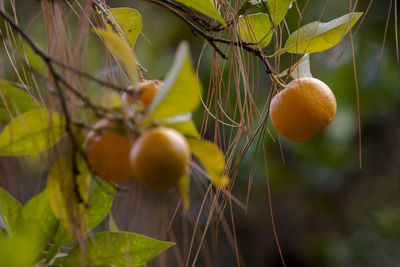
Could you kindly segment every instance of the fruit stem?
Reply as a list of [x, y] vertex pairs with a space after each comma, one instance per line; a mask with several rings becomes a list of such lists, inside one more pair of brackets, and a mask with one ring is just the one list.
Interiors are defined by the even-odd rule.
[[286, 85], [279, 80], [273, 73], [271, 73], [269, 74], [273, 81], [273, 82], [277, 84], [280, 89], [286, 88], [285, 87]]

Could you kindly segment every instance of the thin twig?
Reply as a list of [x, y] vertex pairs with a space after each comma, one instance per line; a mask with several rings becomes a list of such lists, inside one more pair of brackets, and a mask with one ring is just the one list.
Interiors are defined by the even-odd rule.
[[[61, 106], [64, 113], [65, 119], [65, 129], [71, 142], [72, 146], [72, 155], [71, 153], [72, 161], [72, 172], [75, 178], [79, 174], [79, 170], [77, 166], [76, 159], [76, 152], [79, 151], [79, 146], [75, 137], [75, 135], [72, 129], [71, 118], [67, 106], [67, 102], [60, 84], [60, 76], [55, 69], [46, 53], [45, 55], [41, 50], [34, 42], [27, 33], [22, 30], [12, 17], [7, 14], [3, 9], [0, 9], [0, 14], [9, 24], [13, 28], [18, 31], [22, 38], [31, 46], [35, 53], [39, 55], [43, 59], [47, 66], [54, 80], [60, 101]], [[77, 179], [73, 179], [74, 183], [74, 189], [77, 199], [78, 203], [84, 202], [83, 198], [79, 192], [78, 184], [76, 180]]]
[[[233, 41], [216, 37], [207, 33], [206, 31], [202, 29], [193, 22], [191, 21], [177, 10], [173, 7], [172, 7], [166, 3], [155, 0], [141, 0], [143, 1], [155, 4], [164, 8], [180, 18], [183, 21], [190, 27], [191, 27], [193, 32], [197, 33], [203, 37], [214, 49], [224, 60], [228, 58], [220, 49], [215, 43], [222, 43], [227, 45], [240, 47], [258, 57], [263, 62], [266, 67], [266, 72], [271, 76], [273, 81], [277, 83], [280, 87], [285, 86], [279, 80], [273, 72], [272, 68], [262, 50], [257, 48], [253, 48], [252, 46], [258, 43], [249, 43], [241, 41]], [[234, 24], [231, 21], [230, 24]]]
[[144, 1], [152, 3], [161, 6], [165, 8], [169, 11], [177, 16], [183, 21], [191, 27], [194, 32], [196, 32], [209, 42], [209, 43], [214, 49], [224, 60], [228, 58], [227, 57], [220, 49], [216, 44], [216, 41], [214, 37], [208, 34], [183, 15], [178, 11], [169, 5], [165, 3], [155, 0], [142, 0]]

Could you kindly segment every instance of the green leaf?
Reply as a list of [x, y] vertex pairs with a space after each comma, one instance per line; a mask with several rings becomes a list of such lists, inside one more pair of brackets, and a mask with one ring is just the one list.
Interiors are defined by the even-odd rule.
[[256, 14], [253, 14], [240, 17], [237, 26], [237, 31], [241, 39], [245, 42], [254, 43], [258, 44], [251, 46], [255, 47], [265, 48], [270, 42], [272, 37], [273, 31], [269, 16], [264, 13], [260, 13]]
[[187, 43], [183, 41], [180, 45], [176, 54], [174, 62], [164, 81], [164, 85], [156, 95], [144, 118], [144, 123], [148, 123], [152, 120], [169, 118], [174, 116], [191, 112], [200, 104], [201, 86], [192, 66], [190, 58], [189, 47]]
[[248, 1], [243, 1], [240, 7], [239, 11], [239, 15], [245, 14], [245, 13], [249, 14], [260, 13], [268, 13], [275, 27], [284, 19], [291, 4], [294, 0], [246, 0]]
[[224, 157], [222, 153], [217, 146], [216, 146], [211, 142], [204, 140], [195, 139], [189, 138], [188, 141], [191, 151], [195, 157], [197, 157], [211, 178], [213, 184], [217, 187], [223, 187], [227, 185], [230, 179], [221, 175], [225, 167], [225, 162]]
[[54, 264], [54, 266], [85, 266], [94, 265], [139, 266], [145, 265], [148, 261], [155, 257], [167, 248], [171, 247], [174, 243], [161, 241], [137, 234], [126, 232], [103, 232], [94, 235], [87, 240], [87, 244], [85, 244], [85, 254], [82, 256], [82, 249], [79, 245], [73, 248], [67, 256], [63, 258], [59, 258]]
[[248, 14], [261, 13], [268, 13], [268, 8], [266, 2], [266, 0], [244, 0], [243, 2], [242, 0], [238, 13], [238, 15], [242, 15], [246, 13]]
[[11, 237], [18, 233], [18, 221], [20, 217], [20, 215], [22, 211], [22, 205], [10, 194], [2, 188], [0, 186], [0, 216], [4, 225], [7, 234]]
[[295, 79], [297, 79], [301, 77], [313, 77], [311, 71], [310, 67], [309, 54], [305, 54], [300, 60], [289, 69], [287, 69], [280, 74], [279, 73], [279, 77], [282, 77], [288, 75], [288, 73]]
[[318, 21], [307, 24], [291, 34], [286, 41], [284, 48], [280, 49], [275, 55], [286, 52], [300, 54], [320, 52], [331, 48], [340, 42], [343, 38], [363, 14], [362, 12], [353, 12], [355, 13], [350, 13], [333, 20], [326, 23], [320, 22]]
[[284, 19], [291, 4], [293, 0], [268, 0], [267, 3], [268, 10], [271, 17], [274, 25], [276, 26]]
[[110, 212], [109, 214], [109, 218], [108, 222], [109, 228], [111, 232], [119, 232], [119, 229], [112, 214]]
[[192, 8], [197, 11], [205, 15], [218, 21], [225, 26], [226, 24], [225, 22], [211, 0], [176, 0], [174, 1], [185, 5], [188, 7]]
[[131, 49], [127, 43], [116, 33], [112, 31], [99, 28], [93, 28], [92, 31], [104, 39], [105, 44], [112, 54], [125, 65], [125, 68], [132, 84], [136, 85], [138, 78], [138, 70], [135, 58]]
[[[120, 27], [122, 31], [123, 36], [126, 40], [132, 50], [138, 37], [142, 29], [143, 25], [142, 24], [142, 19], [141, 15], [138, 10], [130, 8], [110, 8], [109, 11], [115, 21]], [[109, 25], [107, 25], [110, 31], [112, 27]]]
[[[19, 47], [18, 51], [21, 57], [27, 60], [30, 67], [34, 69], [36, 71], [43, 75], [47, 75], [47, 70], [46, 65], [43, 60], [34, 50], [29, 44], [29, 43], [24, 40], [23, 41], [22, 43], [17, 46]], [[43, 41], [42, 43], [41, 41], [39, 45], [43, 45]]]
[[47, 195], [46, 189], [41, 192], [41, 193], [30, 199], [22, 209], [22, 216], [20, 222], [20, 231], [23, 237], [29, 240], [32, 244], [32, 250], [34, 250], [34, 257], [39, 256], [43, 249], [45, 249], [47, 245], [55, 236], [58, 225], [58, 220], [54, 215], [51, 209]]
[[186, 113], [188, 114], [179, 115], [171, 118], [165, 119], [161, 121], [161, 124], [166, 127], [175, 129], [176, 130], [183, 134], [183, 135], [191, 137], [197, 138], [201, 137], [192, 119], [191, 113]]
[[85, 221], [87, 225], [88, 230], [92, 229], [103, 221], [104, 219], [109, 213], [111, 209], [115, 193], [115, 189], [107, 183], [103, 181], [97, 181], [101, 185], [97, 185], [91, 194], [88, 201], [89, 207], [85, 209]]
[[32, 244], [31, 240], [23, 237], [7, 239], [0, 239], [0, 266], [24, 267], [31, 266], [34, 258], [36, 257], [35, 253], [34, 244]]
[[58, 113], [47, 110], [31, 110], [13, 119], [3, 130], [0, 135], [0, 156], [16, 156], [37, 154], [49, 148], [59, 141], [61, 137], [65, 134], [65, 118]]
[[8, 82], [0, 79], [0, 124], [4, 124], [10, 121], [12, 118], [25, 112], [37, 108], [41, 108], [42, 106], [34, 97], [29, 95], [25, 90], [12, 85]]
[[49, 246], [46, 254], [44, 257], [46, 259], [45, 262], [48, 263], [59, 253], [60, 249], [60, 247], [53, 245], [55, 246]]
[[69, 152], [66, 156], [61, 156], [51, 168], [47, 180], [47, 192], [51, 208], [53, 212], [60, 222], [61, 225], [68, 231], [72, 233], [78, 225], [82, 223], [82, 212], [84, 208], [84, 204], [78, 199], [78, 192], [83, 201], [86, 201], [88, 195], [90, 176], [90, 171], [81, 160], [78, 165], [79, 170], [79, 174], [74, 177], [72, 163], [72, 158]]
[[[84, 225], [82, 225], [82, 233], [89, 231], [101, 223], [110, 212], [112, 205], [115, 193], [115, 189], [110, 185], [104, 181], [99, 181], [100, 184], [96, 184], [93, 191], [90, 194], [88, 201], [88, 207], [85, 208], [84, 215]], [[75, 240], [75, 238], [61, 225], [59, 225], [57, 232], [54, 238], [54, 246], [50, 247], [47, 253], [47, 258], [46, 262], [49, 262], [58, 252], [61, 246], [63, 246]]]

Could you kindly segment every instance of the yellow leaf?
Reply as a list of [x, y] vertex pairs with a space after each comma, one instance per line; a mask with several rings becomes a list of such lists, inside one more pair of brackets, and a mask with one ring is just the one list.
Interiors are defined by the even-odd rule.
[[[81, 172], [75, 178], [73, 175], [71, 160], [71, 156], [63, 156], [53, 165], [48, 176], [47, 183], [47, 192], [50, 205], [54, 214], [59, 220], [63, 227], [72, 234], [77, 221], [79, 224], [82, 217], [84, 208], [83, 203], [79, 203], [77, 194], [79, 192], [80, 197], [83, 198], [83, 201], [87, 201], [88, 197], [90, 177], [90, 171], [87, 169], [86, 164], [81, 161], [78, 164], [78, 168]], [[78, 188], [78, 192], [76, 191], [75, 183]], [[76, 183], [73, 181], [76, 179]]]
[[136, 85], [138, 78], [138, 70], [135, 57], [131, 49], [125, 41], [116, 33], [112, 31], [98, 28], [94, 28], [92, 31], [103, 38], [107, 47], [114, 56], [124, 64], [132, 85]]
[[211, 142], [204, 140], [195, 139], [189, 138], [188, 141], [191, 151], [196, 158], [200, 161], [210, 177], [212, 182], [214, 186], [219, 188], [226, 186], [229, 182], [229, 178], [225, 176], [221, 176], [225, 166], [225, 162], [224, 157], [222, 153], [217, 146], [216, 146]]

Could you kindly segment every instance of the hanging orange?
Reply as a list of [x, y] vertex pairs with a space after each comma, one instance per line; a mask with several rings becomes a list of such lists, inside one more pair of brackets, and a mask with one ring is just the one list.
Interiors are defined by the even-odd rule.
[[[145, 80], [138, 84], [138, 98], [133, 97], [126, 92], [125, 91], [122, 95], [122, 99], [125, 103], [132, 104], [130, 103], [135, 103], [136, 99], [139, 99], [144, 106], [146, 107], [150, 106], [156, 94], [159, 92], [163, 85], [163, 82], [159, 80]], [[134, 86], [133, 88], [132, 86], [128, 88], [128, 91], [134, 91]]]
[[159, 191], [163, 191], [176, 185], [179, 179], [185, 174], [191, 155], [189, 146], [185, 137], [178, 132], [172, 129], [164, 127], [154, 127], [142, 134], [137, 140], [131, 151], [130, 158], [130, 165], [135, 176], [140, 183], [151, 189]]
[[318, 79], [308, 77], [304, 77], [292, 81], [282, 90], [272, 98], [270, 109], [270, 116], [272, 123], [279, 134], [292, 141], [299, 142], [307, 141], [315, 136], [331, 123], [335, 116], [337, 107], [335, 96], [327, 85]]
[[94, 129], [88, 133], [87, 138], [86, 152], [87, 158], [91, 166], [99, 176], [106, 180], [119, 183], [132, 179], [134, 176], [129, 165], [129, 155], [134, 141], [121, 133], [114, 129], [116, 126], [115, 122], [107, 119], [103, 119], [94, 125]]

